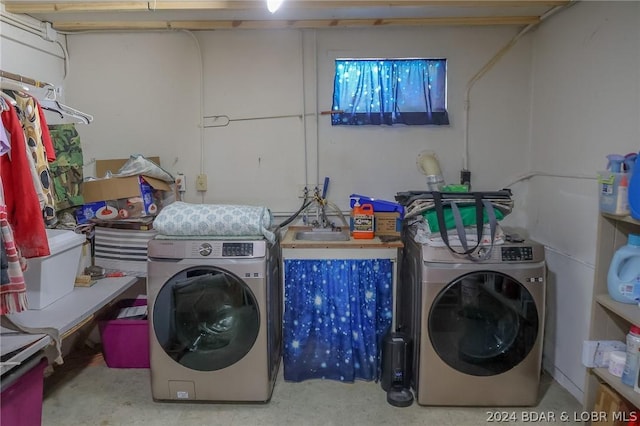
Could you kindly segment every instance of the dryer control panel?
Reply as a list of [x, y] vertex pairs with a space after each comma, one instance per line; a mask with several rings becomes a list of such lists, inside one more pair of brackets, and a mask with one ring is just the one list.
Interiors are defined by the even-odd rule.
[[[506, 242], [492, 247], [488, 246], [481, 246], [475, 252], [470, 255], [473, 259], [466, 255], [453, 253], [448, 247], [434, 247], [427, 244], [422, 244], [422, 256], [424, 262], [444, 263], [467, 263], [484, 264], [531, 263], [540, 262], [545, 260], [544, 246], [531, 240], [527, 240], [522, 243]], [[487, 259], [487, 250], [492, 250]]]
[[533, 261], [533, 248], [530, 246], [510, 246], [508, 247], [501, 247], [501, 259], [503, 262], [518, 261]]

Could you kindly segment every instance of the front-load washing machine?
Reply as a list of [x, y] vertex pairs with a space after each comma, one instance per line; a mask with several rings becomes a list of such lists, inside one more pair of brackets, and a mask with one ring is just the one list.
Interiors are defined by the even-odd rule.
[[282, 325], [281, 255], [279, 242], [272, 244], [264, 240], [225, 240], [161, 239], [157, 237], [148, 243], [148, 269], [147, 288], [149, 313], [151, 389], [154, 400], [192, 401], [267, 402], [271, 398], [280, 362], [282, 347]]
[[398, 329], [409, 333], [413, 342], [413, 371], [412, 384], [418, 404], [425, 405], [480, 406], [528, 406], [537, 404], [541, 370], [545, 304], [546, 270], [543, 246], [532, 241], [510, 242], [494, 246], [488, 259], [480, 260], [489, 247], [481, 247], [474, 260], [453, 253], [445, 247], [435, 247], [414, 242], [411, 231], [405, 231], [405, 243], [399, 295]]

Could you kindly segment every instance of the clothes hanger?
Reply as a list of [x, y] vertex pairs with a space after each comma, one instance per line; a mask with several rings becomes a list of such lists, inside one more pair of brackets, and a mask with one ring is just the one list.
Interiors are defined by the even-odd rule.
[[24, 92], [28, 92], [29, 88], [24, 84], [10, 80], [7, 79], [3, 77], [4, 78], [0, 78], [0, 89], [12, 90], [15, 91]]
[[[0, 70], [0, 89], [4, 89], [21, 92], [29, 92], [29, 88], [25, 84], [33, 85], [34, 87], [46, 89], [46, 93], [43, 99], [38, 99], [41, 108], [59, 114], [61, 118], [70, 117], [75, 118], [79, 123], [90, 124], [93, 120], [93, 116], [82, 112], [61, 103], [56, 98], [56, 88], [52, 84], [38, 81]], [[16, 101], [7, 94], [1, 95], [8, 100], [12, 105], [16, 105]], [[29, 94], [35, 98], [37, 96]]]
[[54, 88], [47, 88], [47, 93], [43, 99], [39, 101], [41, 108], [58, 113], [63, 119], [65, 115], [71, 117], [78, 119], [80, 123], [89, 124], [93, 121], [93, 116], [90, 115], [60, 103], [56, 98], [56, 93]]
[[[0, 90], [0, 98], [3, 102], [7, 102], [14, 106], [17, 104], [16, 100], [11, 97], [11, 96]], [[3, 111], [5, 111], [9, 109], [8, 105], [3, 105], [2, 107]]]

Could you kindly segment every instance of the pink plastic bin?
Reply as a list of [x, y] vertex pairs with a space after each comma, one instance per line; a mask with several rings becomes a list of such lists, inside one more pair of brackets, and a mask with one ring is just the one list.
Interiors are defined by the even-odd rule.
[[48, 363], [46, 359], [42, 359], [41, 361], [29, 370], [16, 381], [0, 393], [0, 425], [23, 426], [40, 426], [42, 418], [43, 385], [44, 383], [44, 370]]
[[150, 368], [148, 319], [115, 319], [120, 309], [125, 307], [138, 306], [143, 306], [147, 304], [146, 300], [142, 299], [123, 299], [114, 305], [114, 309], [110, 311], [107, 319], [103, 320], [99, 322], [99, 328], [102, 342], [104, 359], [108, 367], [113, 368]]

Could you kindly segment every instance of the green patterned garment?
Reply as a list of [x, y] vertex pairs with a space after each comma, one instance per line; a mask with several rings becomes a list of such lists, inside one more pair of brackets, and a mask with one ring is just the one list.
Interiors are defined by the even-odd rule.
[[81, 205], [84, 203], [81, 191], [81, 185], [83, 178], [83, 157], [79, 135], [74, 124], [61, 124], [48, 126], [56, 154], [57, 159], [50, 164], [50, 168], [54, 183], [56, 206], [58, 210]]

